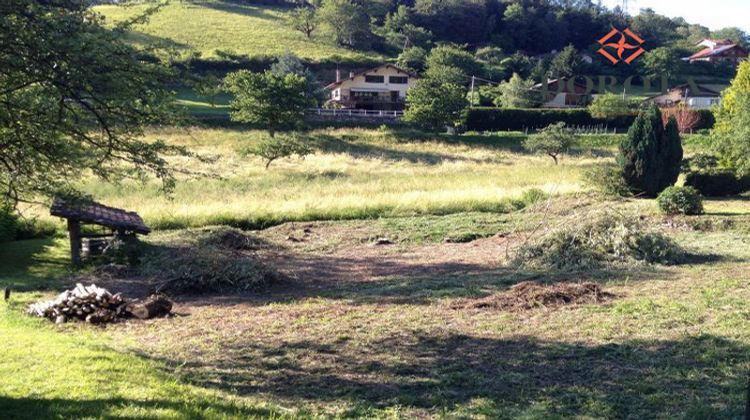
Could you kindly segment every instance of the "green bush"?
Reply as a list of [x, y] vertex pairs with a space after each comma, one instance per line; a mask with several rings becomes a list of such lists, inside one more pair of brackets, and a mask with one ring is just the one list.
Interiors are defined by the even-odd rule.
[[16, 238], [18, 226], [18, 217], [14, 210], [8, 207], [0, 208], [0, 243], [15, 240]]
[[258, 143], [242, 152], [245, 155], [255, 155], [262, 158], [265, 162], [265, 168], [268, 169], [271, 163], [278, 159], [295, 156], [302, 158], [314, 152], [314, 149], [309, 145], [310, 141], [304, 136], [294, 133], [288, 134], [279, 134], [273, 137], [264, 135]]
[[692, 187], [705, 196], [710, 197], [720, 197], [740, 194], [748, 189], [748, 180], [745, 178], [738, 178], [733, 170], [717, 170], [694, 172], [687, 173], [685, 185]]
[[626, 197], [632, 196], [632, 191], [625, 181], [621, 170], [614, 166], [604, 166], [595, 168], [584, 173], [584, 180], [597, 191], [607, 195]]
[[558, 156], [568, 151], [576, 140], [576, 136], [572, 129], [568, 128], [565, 123], [559, 122], [548, 126], [539, 131], [538, 134], [532, 135], [525, 139], [523, 143], [525, 149], [531, 152], [541, 152], [553, 158], [555, 164], [558, 164]]
[[703, 196], [712, 197], [719, 197], [739, 194], [750, 189], [750, 177], [738, 177], [734, 170], [720, 166], [719, 159], [715, 156], [707, 154], [696, 154], [696, 155], [683, 161], [682, 170], [686, 175], [685, 185], [693, 187], [699, 191]]
[[520, 201], [524, 206], [529, 206], [534, 204], [548, 199], [550, 195], [538, 188], [530, 188], [532, 189], [525, 190], [522, 195]]
[[563, 224], [562, 228], [552, 230], [521, 247], [517, 252], [514, 260], [515, 264], [523, 267], [536, 269], [574, 271], [609, 268], [648, 263], [675, 264], [684, 259], [685, 253], [681, 248], [661, 233], [649, 229], [637, 215], [628, 215], [606, 212], [578, 215], [568, 223]]
[[657, 198], [657, 203], [661, 211], [670, 215], [680, 214], [691, 215], [703, 214], [703, 207], [702, 198], [699, 192], [695, 188], [688, 186], [681, 187], [677, 186], [673, 186], [665, 189]]

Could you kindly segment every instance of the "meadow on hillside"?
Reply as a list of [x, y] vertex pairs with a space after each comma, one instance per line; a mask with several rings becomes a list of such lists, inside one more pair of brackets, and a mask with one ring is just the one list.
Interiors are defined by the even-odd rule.
[[[336, 59], [358, 60], [379, 59], [379, 54], [354, 51], [334, 45], [324, 30], [316, 32], [312, 39], [307, 39], [302, 33], [291, 30], [285, 18], [291, 9], [208, 0], [199, 2], [171, 2], [150, 17], [146, 23], [135, 26], [132, 34], [128, 35], [131, 42], [141, 45], [155, 44], [174, 48], [185, 56], [193, 52], [199, 52], [202, 59], [218, 59], [217, 51], [257, 58], [275, 57], [287, 51], [309, 61], [322, 61]], [[149, 4], [136, 3], [121, 5], [98, 5], [93, 9], [106, 17], [106, 23], [113, 24], [141, 13], [148, 8]]]

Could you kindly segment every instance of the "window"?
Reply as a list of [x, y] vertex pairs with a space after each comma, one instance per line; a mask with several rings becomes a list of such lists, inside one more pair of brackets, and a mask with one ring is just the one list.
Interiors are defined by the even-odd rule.
[[369, 75], [365, 75], [365, 82], [370, 83], [384, 83], [384, 76]]
[[396, 84], [407, 84], [408, 82], [408, 77], [404, 76], [389, 76], [389, 83]]

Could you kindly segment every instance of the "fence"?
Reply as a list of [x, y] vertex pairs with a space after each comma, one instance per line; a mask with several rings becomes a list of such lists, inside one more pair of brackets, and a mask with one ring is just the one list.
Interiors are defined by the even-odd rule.
[[395, 120], [399, 120], [404, 115], [404, 111], [376, 110], [350, 109], [335, 109], [313, 108], [306, 110], [305, 114], [308, 116], [316, 116], [332, 118], [338, 117], [349, 118], [362, 118], [366, 119], [379, 118]]

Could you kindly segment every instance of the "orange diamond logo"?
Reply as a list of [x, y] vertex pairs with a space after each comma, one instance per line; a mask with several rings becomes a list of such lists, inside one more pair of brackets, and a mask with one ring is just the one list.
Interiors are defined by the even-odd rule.
[[[621, 31], [617, 29], [611, 29], [613, 30], [598, 41], [598, 43], [603, 46], [597, 51], [602, 55], [609, 60], [615, 65], [621, 62], [629, 64], [646, 52], [642, 45], [646, 42], [627, 27], [625, 30]], [[619, 35], [619, 40], [613, 41]], [[625, 53], [628, 51], [633, 51], [630, 53]]]

